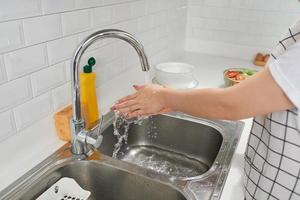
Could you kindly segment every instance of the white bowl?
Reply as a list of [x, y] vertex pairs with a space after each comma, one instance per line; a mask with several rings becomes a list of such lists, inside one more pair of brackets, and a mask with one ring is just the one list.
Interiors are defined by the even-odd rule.
[[167, 63], [162, 63], [155, 66], [155, 77], [154, 82], [155, 82], [162, 85], [177, 88], [193, 88], [197, 86], [198, 84], [197, 80], [195, 79], [193, 74], [195, 69], [194, 66], [185, 63], [169, 62]]

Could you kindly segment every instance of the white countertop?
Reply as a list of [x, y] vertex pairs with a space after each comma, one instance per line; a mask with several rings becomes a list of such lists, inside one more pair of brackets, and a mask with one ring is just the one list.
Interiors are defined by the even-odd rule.
[[[60, 141], [56, 135], [52, 116], [41, 120], [31, 127], [25, 130], [5, 141], [0, 146], [0, 155], [1, 159], [0, 170], [0, 191], [54, 152], [65, 143]], [[249, 61], [191, 53], [186, 53], [171, 61], [177, 61], [186, 62], [196, 66], [195, 75], [199, 82], [198, 88], [205, 88], [222, 87], [224, 83], [222, 73], [226, 68], [233, 67], [252, 67]], [[144, 73], [134, 69], [120, 75], [99, 88], [98, 91], [100, 109], [103, 113], [107, 112], [114, 101], [123, 96], [133, 92], [132, 84], [144, 84], [145, 78]], [[252, 119], [245, 120], [246, 125], [234, 155], [231, 168], [220, 200], [238, 200], [243, 199], [243, 155], [252, 123]]]

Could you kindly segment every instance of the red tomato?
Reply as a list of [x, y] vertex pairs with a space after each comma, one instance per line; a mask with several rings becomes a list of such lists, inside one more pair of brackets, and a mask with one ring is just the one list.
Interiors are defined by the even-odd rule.
[[234, 71], [228, 71], [226, 74], [226, 75], [228, 78], [232, 78], [236, 77], [239, 73], [240, 72]]

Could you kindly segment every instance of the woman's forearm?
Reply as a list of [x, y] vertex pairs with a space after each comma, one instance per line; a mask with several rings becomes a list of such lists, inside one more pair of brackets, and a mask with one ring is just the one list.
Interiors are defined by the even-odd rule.
[[178, 90], [166, 89], [164, 97], [165, 98], [166, 106], [169, 107], [175, 111], [183, 112], [192, 115], [212, 119], [221, 119], [236, 120], [256, 116], [287, 109], [295, 107], [286, 96], [274, 80], [269, 71], [266, 67], [266, 69], [252, 77], [232, 87], [215, 89], [203, 89], [182, 91]]
[[228, 97], [226, 89], [221, 89], [215, 88], [217, 89], [208, 89], [186, 90], [166, 90], [165, 93], [166, 102], [166, 106], [171, 108], [172, 110], [185, 113], [191, 115], [211, 119], [225, 119], [232, 120], [237, 118], [234, 111], [234, 107], [231, 103], [231, 101]]

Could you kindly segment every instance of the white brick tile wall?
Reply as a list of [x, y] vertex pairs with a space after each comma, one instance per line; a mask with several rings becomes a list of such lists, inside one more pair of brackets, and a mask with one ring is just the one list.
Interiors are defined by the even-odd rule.
[[152, 28], [153, 28], [152, 25], [153, 24], [152, 21], [152, 17], [149, 15], [145, 16], [144, 16], [138, 19], [138, 31], [140, 32], [144, 32]]
[[94, 9], [93, 8], [91, 12], [92, 22], [92, 26], [95, 27], [102, 27], [111, 23], [112, 21], [112, 8], [111, 6], [107, 6], [105, 7], [99, 7]]
[[8, 138], [14, 134], [15, 132], [16, 134], [16, 129], [14, 120], [13, 115], [11, 111], [6, 111], [8, 112], [0, 113], [0, 124], [1, 128], [0, 137], [0, 142]]
[[72, 54], [74, 53], [75, 49], [78, 44], [78, 41], [77, 36], [71, 36], [69, 37], [68, 37], [52, 41], [48, 43], [47, 44], [47, 48], [49, 64], [52, 65], [71, 58]]
[[54, 111], [57, 111], [62, 108], [66, 106], [66, 105], [71, 103], [71, 84], [69, 83], [67, 83], [63, 85], [59, 87], [58, 87], [52, 91], [52, 95], [53, 107]]
[[62, 16], [62, 25], [63, 33], [64, 35], [68, 35], [80, 32], [82, 32], [89, 29], [91, 26], [90, 14], [90, 10], [80, 10], [82, 11], [78, 11], [63, 13]]
[[69, 81], [71, 80], [71, 60], [67, 60], [66, 62], [65, 60], [65, 66], [66, 80]]
[[[223, 7], [228, 5], [230, 1], [231, 0], [204, 0], [204, 4], [208, 6], [219, 6]], [[247, 0], [243, 0], [245, 1]]]
[[114, 28], [123, 30], [131, 33], [137, 36], [138, 36], [138, 32], [137, 21], [135, 20], [129, 20], [131, 21], [127, 21], [115, 24], [114, 27]]
[[281, 2], [281, 6], [283, 6], [283, 9], [289, 10], [291, 12], [299, 12], [300, 6], [299, 1], [284, 1], [283, 3], [283, 0]]
[[33, 96], [37, 96], [49, 90], [57, 87], [61, 85], [66, 81], [65, 64], [64, 62], [58, 64], [39, 71], [31, 75], [31, 80], [33, 92]]
[[[236, 49], [241, 45], [246, 47], [255, 47], [267, 51], [271, 49], [280, 39], [289, 26], [293, 24], [296, 20], [300, 20], [300, 5], [299, 1], [273, 0], [188, 0], [188, 11], [186, 33], [187, 39], [186, 37], [187, 44], [195, 44], [196, 40], [200, 43], [213, 44], [217, 42], [227, 43], [229, 47], [236, 45]], [[205, 49], [199, 48], [201, 52], [205, 52]], [[190, 50], [188, 45], [186, 45], [186, 50]]]
[[240, 12], [239, 19], [244, 22], [254, 22], [261, 23], [259, 22], [263, 21], [264, 15], [264, 11], [254, 10], [241, 9]]
[[102, 0], [75, 0], [76, 9], [77, 8], [87, 8], [91, 7], [100, 6], [102, 4]]
[[33, 46], [19, 50], [9, 53], [4, 55], [4, 61], [8, 76], [8, 79], [11, 80], [33, 72], [46, 66], [47, 66], [47, 62], [45, 48], [45, 44], [41, 44], [39, 45]]
[[147, 9], [147, 13], [150, 14], [157, 12], [161, 9], [161, 5], [160, 7], [161, 3], [160, 5], [161, 1], [159, 0], [153, 0], [151, 1], [147, 1], [147, 6], [146, 4]]
[[238, 0], [231, 0], [230, 5], [231, 7], [238, 8], [251, 8], [252, 6], [253, 1], [251, 0], [242, 0], [244, 1]]
[[18, 21], [12, 21], [8, 22], [0, 23], [0, 53], [2, 53], [6, 51], [12, 50], [20, 47], [24, 44], [22, 32], [22, 24], [20, 20]]
[[0, 56], [0, 84], [4, 83], [4, 81], [5, 83], [7, 79], [6, 72], [4, 65], [3, 58], [4, 57]]
[[31, 18], [24, 20], [23, 23], [25, 39], [26, 45], [30, 45], [43, 42], [57, 38], [62, 36], [61, 23], [60, 15], [56, 14], [58, 15], [51, 15], [39, 17]]
[[17, 79], [4, 84], [0, 85], [0, 94], [1, 98], [0, 105], [0, 112], [7, 110], [32, 98], [32, 93], [30, 87], [30, 80], [27, 76], [23, 78]]
[[48, 116], [53, 111], [52, 106], [50, 93], [46, 93], [31, 100], [13, 109], [14, 114], [16, 123], [16, 126], [18, 131], [28, 126], [29, 126], [42, 118]]
[[0, 11], [0, 21], [8, 20], [10, 19], [23, 18], [37, 15], [41, 14], [41, 5], [40, 0], [25, 0], [27, 1], [21, 0], [12, 0], [6, 1], [2, 0], [1, 2]]
[[[36, 123], [41, 119], [52, 114], [71, 102], [70, 75], [70, 59], [80, 41], [88, 35], [100, 29], [108, 28], [115, 28], [122, 29], [134, 34], [137, 38], [143, 42], [151, 63], [156, 63], [161, 61], [171, 54], [170, 50], [175, 51], [183, 43], [185, 30], [187, 0], [53, 0], [11, 0], [9, 1], [0, 1], [0, 123], [5, 123], [5, 125], [0, 124], [3, 129], [0, 134], [0, 142], [23, 129]], [[101, 86], [129, 68], [135, 66], [138, 70], [139, 62], [136, 54], [132, 48], [124, 42], [120, 42], [115, 39], [107, 39], [93, 44], [82, 57], [81, 66], [83, 66], [92, 55], [98, 61], [94, 70], [97, 74], [97, 85]]]
[[131, 14], [132, 10], [131, 9], [131, 5], [125, 4], [119, 4], [121, 5], [117, 5], [113, 7], [112, 22], [114, 23], [122, 21], [125, 21], [131, 18]]
[[146, 5], [144, 1], [134, 1], [136, 2], [132, 2], [131, 5], [131, 10], [132, 16], [130, 17], [134, 18], [137, 18], [145, 15], [146, 11]]
[[53, 13], [57, 13], [61, 12], [68, 11], [75, 9], [75, 1], [73, 0], [41, 0], [43, 13], [46, 14]]
[[264, 8], [265, 6], [266, 10], [279, 11], [281, 11], [279, 10], [284, 7], [281, 6], [283, 6], [290, 1], [280, 0], [265, 0], [264, 4]]

